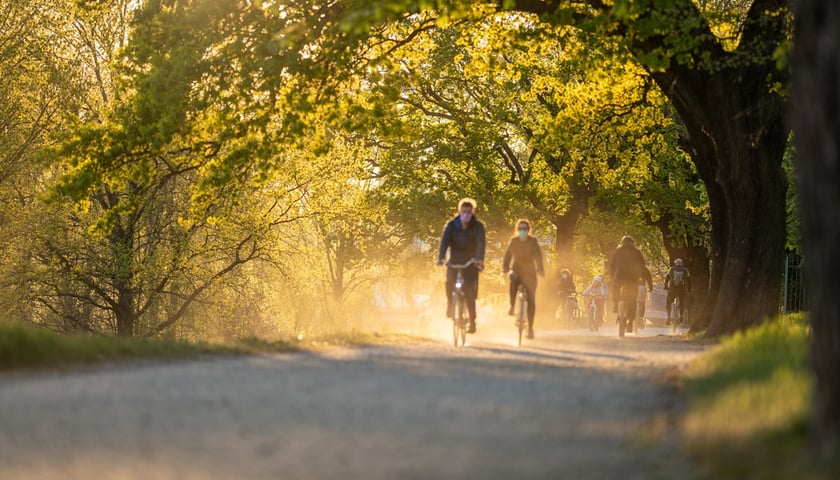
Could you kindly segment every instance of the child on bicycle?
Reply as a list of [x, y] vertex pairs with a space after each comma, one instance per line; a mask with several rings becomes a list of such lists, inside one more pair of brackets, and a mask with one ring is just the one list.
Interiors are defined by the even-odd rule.
[[605, 305], [608, 294], [608, 288], [603, 276], [601, 274], [594, 277], [592, 282], [582, 293], [586, 300], [586, 305], [588, 305], [594, 301], [596, 309], [597, 318], [600, 319], [600, 323], [603, 323], [605, 312]]

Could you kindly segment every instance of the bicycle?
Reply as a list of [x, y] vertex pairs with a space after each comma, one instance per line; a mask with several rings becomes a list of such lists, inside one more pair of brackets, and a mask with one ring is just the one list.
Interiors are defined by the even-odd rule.
[[469, 320], [469, 313], [467, 312], [466, 295], [463, 289], [464, 280], [462, 271], [478, 261], [473, 258], [466, 263], [461, 265], [453, 264], [448, 264], [449, 267], [455, 269], [457, 273], [455, 284], [452, 293], [452, 304], [454, 313], [453, 318], [453, 336], [454, 346], [458, 347], [460, 338], [460, 345], [464, 347], [466, 339], [467, 327]]
[[518, 346], [521, 347], [522, 343], [523, 332], [527, 327], [528, 323], [527, 320], [528, 298], [527, 290], [524, 285], [520, 283], [517, 290], [516, 301], [516, 306], [515, 310], [516, 314], [516, 324], [518, 331]]
[[627, 327], [627, 302], [624, 300], [620, 300], [618, 304], [618, 316], [617, 320], [618, 326], [618, 334], [619, 338], [624, 338]]
[[675, 296], [671, 306], [672, 331], [672, 335], [677, 333], [678, 324], [681, 324], [683, 321], [682, 315], [680, 313], [681, 302], [680, 301], [679, 296]]
[[581, 312], [577, 300], [576, 295], [573, 291], [567, 297], [563, 306], [564, 310], [566, 324], [569, 329], [573, 328], [579, 324]]
[[[683, 306], [678, 296], [675, 296], [674, 300], [671, 305], [672, 330], [672, 334], [676, 334], [678, 326], [685, 326], [690, 325], [689, 316], [689, 307], [690, 303], [687, 302], [685, 306]], [[683, 313], [680, 313], [681, 309]]]

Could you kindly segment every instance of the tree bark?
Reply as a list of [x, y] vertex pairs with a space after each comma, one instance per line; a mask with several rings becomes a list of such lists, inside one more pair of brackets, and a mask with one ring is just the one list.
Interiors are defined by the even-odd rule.
[[713, 75], [689, 71], [678, 72], [653, 73], [654, 78], [675, 106], [689, 133], [688, 144], [694, 151], [693, 159], [708, 191], [712, 213], [713, 269], [711, 273], [711, 291], [716, 293], [707, 334], [713, 336], [732, 332], [760, 322], [778, 312], [782, 263], [786, 233], [785, 223], [786, 215], [785, 198], [787, 183], [781, 165], [787, 137], [783, 104], [776, 94], [753, 83], [766, 77], [768, 72], [757, 69], [748, 76], [741, 70], [725, 70]]
[[800, 0], [797, 5], [793, 62], [794, 125], [799, 165], [797, 169], [806, 267], [812, 339], [811, 359], [816, 378], [812, 424], [819, 451], [828, 458], [840, 455], [840, 306], [836, 296], [840, 286], [840, 220], [837, 213], [840, 202], [840, 80], [840, 32], [836, 27], [840, 22], [840, 7], [837, 3], [820, 0]]

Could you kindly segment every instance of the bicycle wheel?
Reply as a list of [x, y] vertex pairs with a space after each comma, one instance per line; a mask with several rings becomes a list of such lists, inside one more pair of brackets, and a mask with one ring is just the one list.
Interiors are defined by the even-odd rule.
[[672, 335], [676, 334], [677, 330], [679, 311], [679, 300], [675, 298], [671, 305], [671, 309], [672, 331]]
[[[466, 306], [466, 299], [462, 294], [459, 298], [458, 308], [459, 314], [459, 331], [461, 346], [465, 346], [466, 336], [466, 325], [468, 321], [468, 314]], [[457, 343], [457, 337], [456, 339], [456, 345]]]
[[461, 313], [460, 310], [460, 305], [458, 293], [453, 291], [451, 300], [454, 313], [452, 318], [453, 332], [453, 336], [454, 346], [457, 347], [459, 339], [459, 327], [461, 323], [460, 318]]

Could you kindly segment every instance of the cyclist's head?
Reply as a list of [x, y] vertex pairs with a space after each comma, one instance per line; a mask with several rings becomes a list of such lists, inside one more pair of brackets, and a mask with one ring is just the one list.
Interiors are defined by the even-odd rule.
[[459, 201], [458, 210], [461, 221], [465, 223], [471, 220], [477, 205], [476, 201], [470, 198], [464, 198]]
[[569, 270], [564, 268], [564, 269], [561, 270], [560, 273], [563, 278], [566, 278], [570, 276], [570, 272]]
[[458, 204], [458, 208], [459, 212], [465, 208], [469, 208], [471, 212], [477, 209], [477, 203], [474, 199], [466, 197], [460, 200]]
[[633, 237], [629, 235], [626, 235], [622, 237], [620, 244], [623, 245], [633, 245], [634, 241]]
[[679, 258], [678, 258], [674, 260], [674, 265], [677, 266], [683, 266], [683, 260]]
[[[516, 233], [520, 235], [518, 236], [527, 236], [531, 229], [531, 222], [525, 218], [521, 218], [516, 221]], [[525, 235], [522, 234], [523, 230]]]

